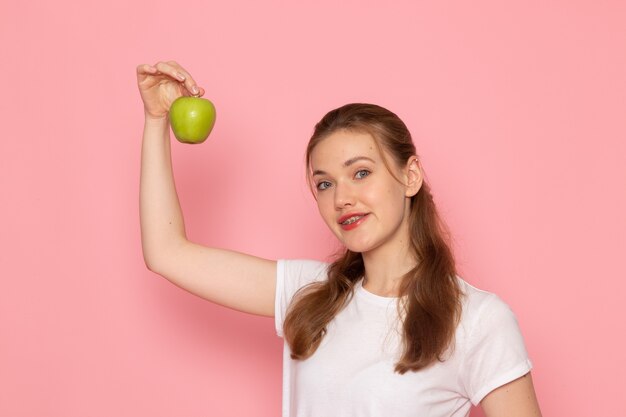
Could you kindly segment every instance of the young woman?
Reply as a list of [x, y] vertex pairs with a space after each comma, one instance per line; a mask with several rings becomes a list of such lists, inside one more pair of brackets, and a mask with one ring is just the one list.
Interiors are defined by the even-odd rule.
[[514, 313], [497, 295], [473, 287], [457, 275], [444, 224], [440, 220], [408, 129], [395, 114], [377, 105], [352, 103], [331, 111], [317, 124], [307, 149], [307, 175], [322, 218], [345, 248], [331, 264], [312, 260], [268, 260], [232, 251], [201, 246], [187, 239], [172, 174], [168, 114], [170, 104], [181, 95], [204, 95], [190, 74], [175, 61], [137, 66], [138, 85], [145, 109], [141, 170], [140, 209], [143, 252], [147, 267], [182, 288], [215, 303], [244, 312], [275, 317], [276, 333], [284, 339], [283, 417], [372, 416], [401, 417], [418, 416], [468, 416], [471, 405], [481, 405], [487, 417], [541, 417], [530, 374], [532, 366]]

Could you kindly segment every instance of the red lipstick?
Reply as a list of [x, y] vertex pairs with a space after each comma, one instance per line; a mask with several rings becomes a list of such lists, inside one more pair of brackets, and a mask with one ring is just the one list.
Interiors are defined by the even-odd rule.
[[[342, 228], [342, 229], [347, 230], [351, 230], [357, 227], [367, 219], [367, 217], [368, 213], [351, 213], [343, 216], [339, 218], [338, 222]], [[355, 216], [362, 216], [358, 220], [352, 223], [346, 225], [341, 223]]]

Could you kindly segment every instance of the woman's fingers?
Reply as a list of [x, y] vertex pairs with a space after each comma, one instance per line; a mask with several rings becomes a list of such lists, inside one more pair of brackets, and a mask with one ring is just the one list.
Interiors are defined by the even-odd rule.
[[181, 65], [174, 61], [168, 61], [167, 63], [175, 69], [180, 76], [181, 74], [184, 79], [184, 84], [186, 88], [190, 93], [194, 95], [198, 95], [200, 91], [195, 81], [189, 72], [182, 67]]
[[184, 68], [174, 61], [161, 61], [153, 66], [146, 64], [139, 65], [137, 68], [137, 73], [138, 81], [142, 81], [150, 75], [166, 75], [175, 80], [182, 83], [187, 91], [192, 95], [201, 95], [200, 89], [191, 75]]
[[140, 64], [139, 66], [138, 64], [137, 71], [139, 73], [148, 73], [153, 74], [158, 71], [156, 69], [156, 68], [148, 64]]
[[149, 75], [153, 75], [157, 72], [156, 68], [153, 67], [147, 64], [141, 64], [137, 66], [137, 78], [139, 82], [140, 82], [146, 79]]
[[182, 83], [185, 79], [185, 76], [181, 73], [178, 70], [168, 63], [162, 62], [158, 62], [154, 67], [157, 69], [158, 73], [164, 74]]
[[160, 61], [153, 66], [148, 64], [142, 64], [137, 67], [137, 78], [140, 83], [150, 76], [165, 76], [181, 83], [184, 85], [186, 91], [183, 91], [183, 95], [188, 95], [201, 96], [206, 92], [198, 86], [192, 76], [184, 68], [174, 61]]

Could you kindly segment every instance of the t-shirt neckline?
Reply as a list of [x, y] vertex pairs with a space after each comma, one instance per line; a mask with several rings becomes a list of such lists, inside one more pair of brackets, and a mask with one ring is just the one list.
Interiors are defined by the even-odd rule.
[[386, 306], [397, 301], [399, 297], [386, 297], [375, 294], [370, 292], [363, 287], [363, 279], [360, 279], [356, 285], [356, 291], [358, 295], [367, 300], [383, 306]]

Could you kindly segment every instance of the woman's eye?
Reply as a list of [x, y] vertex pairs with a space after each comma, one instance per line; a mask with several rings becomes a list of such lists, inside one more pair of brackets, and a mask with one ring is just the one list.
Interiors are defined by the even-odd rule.
[[[364, 177], [365, 176], [369, 175], [370, 171], [369, 171], [365, 169], [357, 171], [357, 177], [358, 175], [358, 174], [363, 172], [365, 173]], [[363, 176], [361, 177], [359, 178], [363, 178]]]
[[324, 184], [328, 184], [328, 182], [327, 181], [323, 181], [321, 182], [317, 185], [317, 189], [320, 190], [324, 190], [328, 187], [323, 187]]

